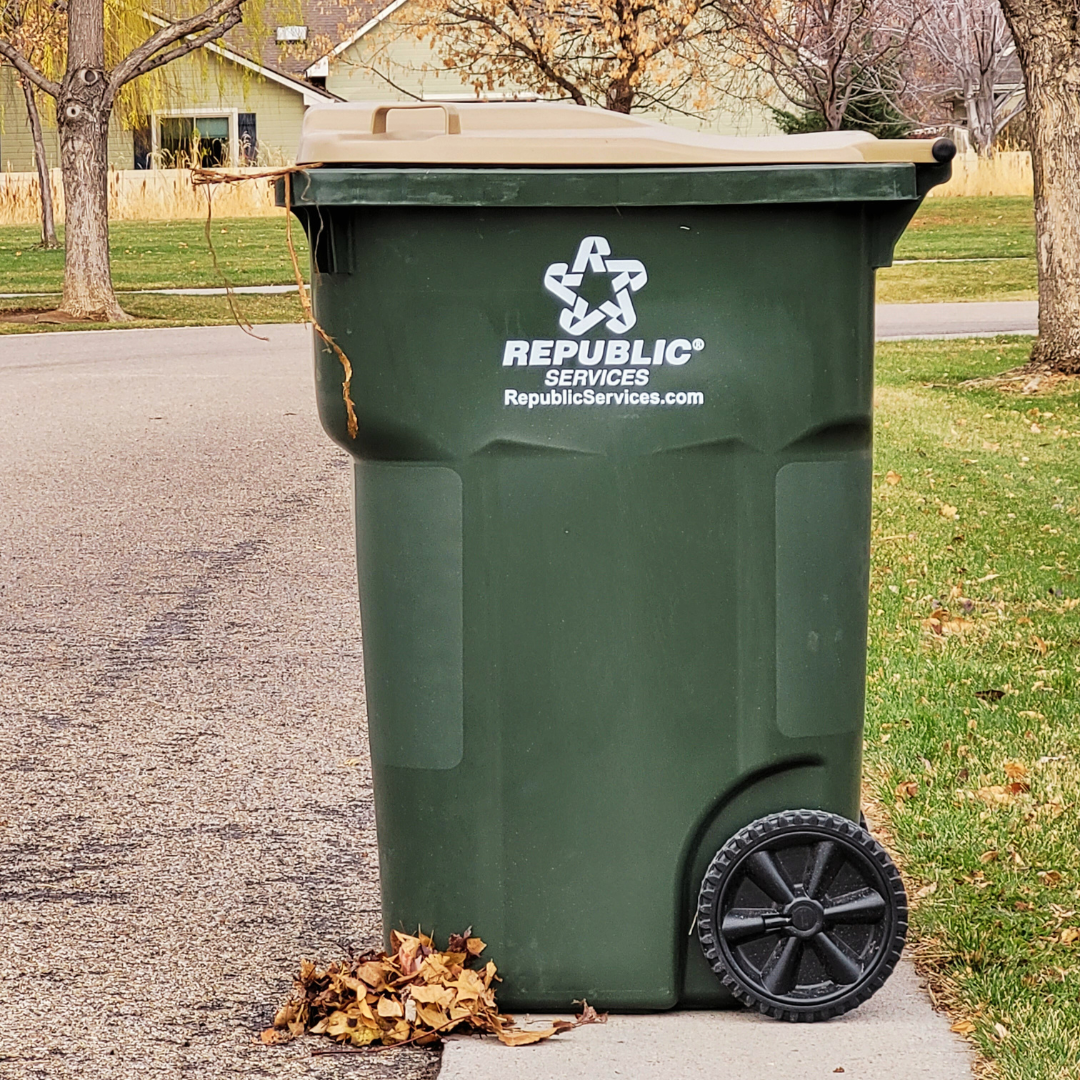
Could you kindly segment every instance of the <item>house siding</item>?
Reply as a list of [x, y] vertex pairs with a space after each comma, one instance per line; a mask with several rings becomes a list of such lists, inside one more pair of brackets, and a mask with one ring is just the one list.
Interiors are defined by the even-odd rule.
[[[256, 114], [257, 136], [264, 159], [271, 164], [290, 163], [295, 157], [305, 105], [302, 94], [209, 52], [200, 57], [190, 56], [173, 62], [168, 68], [169, 94], [162, 100], [161, 111], [178, 113], [215, 109]], [[0, 167], [9, 172], [29, 172], [34, 170], [33, 148], [23, 95], [12, 69], [7, 64], [0, 68]], [[122, 170], [134, 168], [134, 140], [132, 131], [114, 114], [109, 131], [109, 164], [112, 169]], [[59, 138], [46, 102], [42, 101], [43, 136], [50, 167], [59, 166]]]
[[[429, 43], [400, 35], [388, 22], [377, 27], [329, 62], [326, 89], [347, 100], [358, 101], [378, 100], [387, 101], [449, 95], [474, 96], [475, 90], [458, 73], [444, 68], [436, 52]], [[641, 113], [675, 126], [725, 135], [757, 135], [778, 133], [766, 110], [750, 102], [720, 108], [706, 116], [688, 116], [665, 109], [650, 110]], [[494, 87], [494, 92], [505, 93], [519, 92], [528, 88], [506, 84]], [[389, 78], [394, 85], [374, 72], [373, 67]]]

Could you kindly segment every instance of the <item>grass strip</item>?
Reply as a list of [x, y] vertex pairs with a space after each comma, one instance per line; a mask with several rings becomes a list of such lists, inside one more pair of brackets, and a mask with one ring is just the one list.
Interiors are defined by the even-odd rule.
[[[136, 317], [135, 321], [120, 323], [13, 323], [0, 321], [0, 334], [36, 333], [75, 330], [122, 329], [235, 324], [226, 296], [166, 296], [151, 294], [123, 296], [122, 303], [126, 311]], [[273, 295], [241, 295], [236, 297], [237, 306], [243, 316], [252, 324], [302, 322], [302, 313], [298, 297], [294, 293]], [[0, 301], [0, 311], [31, 309], [45, 311], [56, 307], [61, 297], [57, 294], [50, 297], [35, 297], [32, 301], [11, 299]]]
[[884, 343], [878, 351], [872, 581], [865, 765], [868, 785], [914, 895], [913, 932], [918, 957], [957, 1020], [1002, 1080], [1076, 1080], [1080, 1051], [1080, 856], [1077, 825], [1080, 802], [1080, 730], [1075, 711], [1080, 679], [1080, 398], [1077, 386], [1033, 398], [959, 385], [965, 379], [993, 374], [1026, 361], [1029, 339], [1003, 338], [961, 342]]
[[[114, 286], [122, 290], [140, 289], [221, 287], [222, 281], [215, 272], [205, 239], [203, 219], [148, 222], [114, 222], [110, 224], [111, 262]], [[214, 219], [214, 243], [222, 270], [233, 285], [293, 284], [294, 278], [285, 239], [285, 213], [278, 217]], [[37, 247], [40, 232], [33, 226], [0, 226], [0, 292], [59, 292], [63, 285], [64, 250], [45, 251]], [[296, 229], [295, 242], [302, 267], [308, 266], [308, 250], [303, 230]]]

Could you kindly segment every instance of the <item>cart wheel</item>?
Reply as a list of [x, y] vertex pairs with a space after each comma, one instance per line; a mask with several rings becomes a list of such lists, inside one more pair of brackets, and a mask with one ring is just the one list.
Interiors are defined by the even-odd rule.
[[872, 996], [884, 983], [900, 957], [907, 929], [907, 902], [900, 875], [885, 850], [863, 828], [843, 817], [819, 811], [802, 810], [780, 813], [757, 820], [732, 837], [715, 856], [700, 887], [697, 924], [707, 962], [736, 997], [772, 1017], [794, 1021], [826, 1020], [851, 1010]]

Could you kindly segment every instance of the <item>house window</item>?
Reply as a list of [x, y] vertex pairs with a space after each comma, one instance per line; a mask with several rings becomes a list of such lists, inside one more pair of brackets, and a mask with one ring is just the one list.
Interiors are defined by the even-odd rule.
[[216, 167], [230, 165], [230, 116], [175, 116], [160, 118], [158, 149], [162, 167], [181, 168], [195, 165], [203, 167]]
[[287, 25], [283, 26], [278, 26], [276, 30], [276, 39], [278, 43], [299, 42], [305, 42], [307, 39], [307, 27], [304, 25]]
[[239, 150], [240, 164], [246, 166], [253, 166], [257, 164], [258, 154], [257, 126], [256, 122], [257, 118], [255, 113], [237, 113], [237, 130]]

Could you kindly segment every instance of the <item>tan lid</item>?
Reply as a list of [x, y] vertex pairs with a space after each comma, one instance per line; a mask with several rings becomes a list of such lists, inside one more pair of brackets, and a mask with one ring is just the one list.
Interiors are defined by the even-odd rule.
[[910, 162], [949, 160], [953, 147], [943, 140], [880, 140], [865, 132], [826, 132], [802, 135], [740, 138], [692, 132], [637, 116], [563, 103], [537, 102], [448, 103], [429, 101], [409, 103], [348, 103], [311, 106], [305, 113], [297, 164], [332, 163], [422, 165], [519, 165], [614, 166]]

